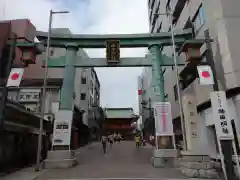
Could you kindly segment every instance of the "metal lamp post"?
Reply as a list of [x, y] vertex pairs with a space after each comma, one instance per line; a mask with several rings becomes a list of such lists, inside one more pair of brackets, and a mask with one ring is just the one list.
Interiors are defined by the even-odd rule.
[[184, 121], [183, 106], [181, 94], [179, 79], [179, 74], [177, 62], [177, 56], [176, 52], [175, 39], [174, 30], [172, 22], [173, 18], [172, 19], [173, 14], [172, 13], [168, 11], [167, 13], [157, 13], [153, 15], [162, 15], [166, 16], [166, 15], [170, 17], [169, 20], [169, 24], [171, 29], [172, 47], [173, 51], [174, 67], [175, 71], [175, 76], [177, 83], [176, 82], [178, 98], [179, 102], [180, 118], [182, 131], [183, 141], [184, 150], [187, 150], [187, 146], [186, 135]]
[[49, 19], [48, 33], [47, 44], [46, 60], [45, 61], [44, 75], [43, 88], [41, 102], [40, 120], [40, 130], [38, 138], [38, 142], [37, 157], [36, 169], [34, 170], [39, 171], [40, 169], [41, 153], [42, 145], [42, 137], [43, 129], [44, 113], [45, 107], [46, 89], [47, 84], [48, 66], [48, 62], [50, 55], [50, 43], [51, 35], [52, 23], [53, 15], [56, 14], [63, 14], [70, 13], [67, 11], [54, 11], [50, 10]]

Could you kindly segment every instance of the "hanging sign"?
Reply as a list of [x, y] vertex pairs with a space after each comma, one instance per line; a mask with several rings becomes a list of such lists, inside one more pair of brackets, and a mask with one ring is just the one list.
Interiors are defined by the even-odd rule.
[[213, 116], [215, 123], [215, 130], [216, 128], [217, 137], [221, 140], [233, 140], [234, 138], [231, 122], [227, 105], [227, 102], [226, 95], [224, 91], [214, 91], [216, 92], [211, 92], [210, 95], [211, 99]]
[[120, 59], [120, 41], [118, 40], [107, 40], [106, 43], [106, 58], [108, 62], [108, 63], [112, 61], [112, 62], [119, 61]]
[[197, 68], [199, 76], [200, 81], [200, 85], [213, 85], [214, 83], [212, 70], [210, 66], [208, 65], [200, 65], [202, 66], [197, 66]]
[[170, 102], [158, 102], [154, 103], [154, 113], [155, 123], [156, 135], [159, 136], [172, 136], [173, 134], [173, 128], [172, 119], [171, 106]]

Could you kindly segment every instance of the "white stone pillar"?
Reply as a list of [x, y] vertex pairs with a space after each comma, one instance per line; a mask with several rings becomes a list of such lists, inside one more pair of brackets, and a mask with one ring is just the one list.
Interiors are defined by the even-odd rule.
[[183, 109], [185, 122], [185, 126], [187, 143], [187, 150], [181, 152], [182, 157], [182, 161], [180, 164], [180, 168], [183, 174], [187, 176], [187, 177], [196, 178], [218, 178], [218, 174], [211, 164], [207, 149], [204, 152], [204, 146], [201, 140], [200, 127], [203, 124], [199, 122], [200, 118], [198, 118], [197, 107], [196, 99], [194, 95], [190, 94], [186, 95], [184, 95], [182, 99], [183, 103]]
[[198, 144], [199, 146], [199, 122], [196, 105], [196, 100], [195, 96], [191, 95], [184, 95], [182, 99], [183, 103], [183, 109], [185, 122], [184, 126], [185, 126], [187, 145], [187, 150], [190, 151], [197, 151], [199, 147]]

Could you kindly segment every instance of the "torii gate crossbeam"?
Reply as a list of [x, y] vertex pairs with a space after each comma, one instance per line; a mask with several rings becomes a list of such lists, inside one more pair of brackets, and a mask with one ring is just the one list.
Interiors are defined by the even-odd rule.
[[[115, 34], [105, 35], [93, 35], [85, 34], [81, 35], [73, 34], [52, 34], [51, 37], [51, 41], [50, 43], [51, 47], [61, 48], [65, 48], [67, 44], [72, 43], [70, 44], [74, 44], [79, 48], [105, 48], [106, 46], [106, 41], [112, 39], [116, 40], [120, 40], [121, 48], [144, 47], [148, 47], [149, 45], [156, 44], [160, 44], [163, 46], [168, 46], [172, 45], [171, 37], [171, 33], [169, 32], [163, 32], [161, 33], [154, 33], [148, 34], [150, 33], [138, 34], [119, 34], [113, 35]], [[185, 30], [176, 31], [175, 34], [175, 41], [176, 45], [183, 44], [186, 39], [191, 39], [192, 35], [192, 30], [190, 29]], [[47, 39], [47, 33], [38, 31], [36, 36], [40, 41], [46, 45]]]

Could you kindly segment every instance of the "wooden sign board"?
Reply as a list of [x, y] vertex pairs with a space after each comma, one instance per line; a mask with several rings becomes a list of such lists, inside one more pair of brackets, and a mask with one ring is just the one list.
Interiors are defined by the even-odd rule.
[[110, 63], [116, 63], [120, 61], [120, 41], [118, 40], [107, 40], [106, 43], [106, 58], [109, 64]]

